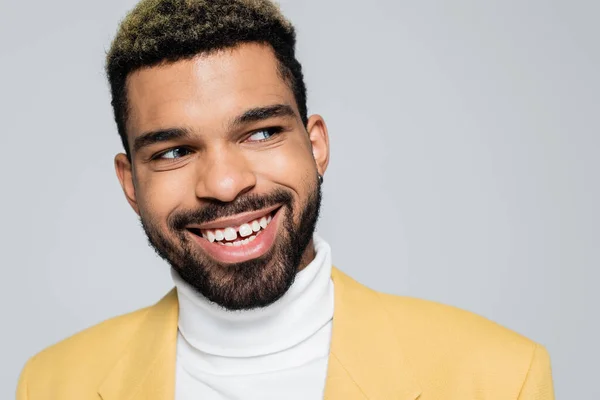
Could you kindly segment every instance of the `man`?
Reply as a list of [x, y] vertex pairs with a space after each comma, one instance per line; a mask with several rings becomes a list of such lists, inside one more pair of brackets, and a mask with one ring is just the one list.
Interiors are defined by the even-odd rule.
[[139, 216], [152, 247], [171, 265], [176, 289], [153, 306], [101, 323], [41, 352], [25, 365], [17, 391], [17, 399], [105, 400], [214, 399], [497, 399], [546, 400], [554, 398], [549, 359], [545, 348], [480, 317], [449, 307], [414, 299], [386, 295], [368, 289], [332, 267], [329, 245], [314, 233], [320, 207], [322, 179], [330, 159], [327, 128], [321, 115], [307, 116], [306, 95], [300, 63], [295, 59], [295, 29], [269, 0], [142, 0], [122, 23], [106, 59], [116, 124], [126, 153], [115, 156], [116, 171], [128, 202]]

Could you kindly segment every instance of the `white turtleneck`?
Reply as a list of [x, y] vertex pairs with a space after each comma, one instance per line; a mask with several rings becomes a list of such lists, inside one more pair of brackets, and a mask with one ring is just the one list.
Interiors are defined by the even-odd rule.
[[245, 311], [228, 311], [202, 296], [180, 278], [176, 272], [172, 273], [179, 299], [179, 331], [177, 345], [176, 380], [175, 400], [273, 399], [300, 400], [323, 399], [331, 335], [334, 301], [331, 274], [331, 247], [315, 233], [313, 241], [316, 253], [314, 260], [297, 275], [294, 283], [282, 298], [267, 307]]

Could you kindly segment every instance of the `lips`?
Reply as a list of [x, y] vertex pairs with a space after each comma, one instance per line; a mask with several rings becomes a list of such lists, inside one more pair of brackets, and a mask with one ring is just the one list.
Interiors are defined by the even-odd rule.
[[258, 219], [271, 213], [281, 207], [281, 203], [261, 210], [241, 213], [231, 217], [218, 219], [207, 223], [198, 225], [192, 224], [186, 227], [189, 228], [196, 228], [202, 230], [224, 229], [228, 227], [238, 227], [243, 224]]
[[220, 229], [194, 229], [193, 232], [197, 234], [199, 230], [201, 236], [212, 243], [214, 242], [223, 245], [230, 245], [237, 246], [248, 243], [250, 241], [254, 240], [261, 231], [267, 228], [268, 224], [271, 222], [273, 213], [269, 213], [269, 214], [245, 223], [237, 227], [228, 227]]
[[276, 233], [279, 228], [279, 222], [282, 206], [277, 206], [254, 212], [240, 214], [234, 217], [211, 222], [207, 224], [189, 226], [188, 229], [194, 240], [202, 249], [206, 253], [217, 261], [224, 263], [238, 263], [262, 256], [269, 251], [275, 241]]

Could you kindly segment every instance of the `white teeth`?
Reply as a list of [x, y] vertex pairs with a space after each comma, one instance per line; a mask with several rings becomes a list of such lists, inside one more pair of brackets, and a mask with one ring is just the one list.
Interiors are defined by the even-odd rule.
[[[217, 241], [216, 243], [220, 245], [233, 246], [235, 247], [245, 245], [255, 240], [256, 239], [256, 235], [254, 234], [244, 239], [232, 241], [224, 242]], [[213, 231], [206, 231], [208, 237], [212, 237], [214, 242], [214, 237], [215, 235], [211, 232]], [[213, 236], [208, 236], [209, 232]]]
[[268, 224], [267, 219], [266, 217], [262, 217], [259, 221], [260, 226], [264, 229], [266, 228]]
[[245, 237], [250, 236], [253, 232], [253, 231], [252, 227], [248, 224], [247, 223], [242, 225], [239, 228], [239, 232], [240, 236]]
[[206, 232], [207, 238], [211, 243], [215, 241], [215, 234], [211, 231], [210, 230]]
[[229, 241], [234, 240], [237, 238], [237, 233], [235, 229], [230, 227], [229, 227], [224, 230], [224, 238]]
[[[228, 244], [223, 242], [224, 240], [231, 241], [238, 239], [238, 231], [240, 236], [254, 241], [255, 237], [253, 234], [261, 231], [261, 229], [265, 229], [272, 220], [272, 216], [268, 215], [250, 222], [243, 224], [237, 228], [229, 227], [221, 229], [207, 230], [202, 230], [202, 237], [211, 242], [221, 242], [221, 244]], [[238, 241], [241, 243], [244, 241]]]

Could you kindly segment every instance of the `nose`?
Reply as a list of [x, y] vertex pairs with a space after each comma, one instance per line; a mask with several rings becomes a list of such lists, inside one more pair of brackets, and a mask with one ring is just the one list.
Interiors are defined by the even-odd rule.
[[222, 202], [230, 202], [255, 187], [256, 183], [256, 176], [245, 157], [238, 151], [227, 146], [223, 146], [206, 152], [205, 156], [201, 162], [202, 164], [196, 189], [196, 196], [201, 199], [212, 200], [216, 200]]

